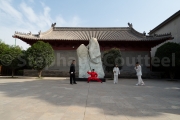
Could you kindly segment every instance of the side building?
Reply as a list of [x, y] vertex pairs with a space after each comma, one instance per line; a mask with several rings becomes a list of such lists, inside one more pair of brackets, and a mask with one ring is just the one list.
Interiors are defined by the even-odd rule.
[[[150, 52], [152, 47], [156, 46], [161, 43], [169, 40], [173, 39], [172, 34], [167, 34], [152, 36], [147, 36], [146, 33], [139, 33], [133, 28], [132, 24], [128, 23], [128, 27], [55, 27], [55, 22], [47, 32], [41, 32], [41, 31], [37, 34], [16, 32], [12, 37], [17, 38], [31, 45], [39, 40], [50, 43], [55, 51], [55, 55], [56, 57], [54, 63], [43, 71], [43, 76], [69, 76], [68, 72], [70, 63], [74, 59], [77, 61], [76, 66], [78, 72], [78, 62], [76, 50], [81, 44], [87, 45], [92, 37], [97, 38], [100, 46], [101, 53], [114, 47], [120, 48], [122, 55], [123, 66], [121, 72], [121, 76], [126, 77], [126, 76], [131, 77], [135, 76], [135, 72], [134, 67], [136, 61], [139, 61], [142, 66], [144, 76], [150, 76], [151, 70], [151, 61], [150, 63], [151, 57]], [[34, 76], [35, 72], [32, 70], [24, 70], [24, 75], [30, 76]], [[108, 74], [105, 70], [106, 76], [108, 76]]]
[[160, 44], [156, 46], [151, 49], [151, 56], [154, 57], [155, 55], [155, 53], [158, 47], [159, 47], [165, 43], [168, 42], [175, 42], [180, 44], [180, 10], [174, 14], [167, 19], [156, 27], [149, 32], [149, 35], [154, 35], [158, 34], [171, 33], [174, 38], [173, 40], [169, 41], [169, 40]]

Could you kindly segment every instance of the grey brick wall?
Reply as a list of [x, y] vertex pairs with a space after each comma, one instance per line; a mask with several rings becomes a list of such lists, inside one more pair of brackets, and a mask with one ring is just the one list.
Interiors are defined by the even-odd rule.
[[[62, 76], [69, 76], [69, 68], [72, 61], [72, 60], [76, 60], [76, 67], [77, 75], [76, 75], [78, 78], [78, 60], [76, 52], [76, 50], [58, 50], [56, 51], [55, 52], [55, 59], [54, 63], [50, 66], [46, 68], [43, 71], [42, 76], [54, 76], [58, 77]], [[123, 60], [124, 60], [124, 64], [121, 70], [121, 77], [136, 77], [136, 74], [134, 68], [135, 62], [138, 61], [138, 56], [141, 56], [142, 58], [146, 56], [149, 56], [149, 52], [147, 51], [121, 51]], [[147, 76], [146, 77], [150, 76], [151, 71], [150, 73], [149, 65], [146, 65], [144, 59], [140, 60], [142, 61], [139, 61], [142, 67], [143, 76]], [[37, 76], [37, 72], [33, 70], [24, 70], [24, 76]], [[110, 77], [112, 75], [106, 72], [106, 77]], [[103, 55], [103, 52], [102, 53]]]

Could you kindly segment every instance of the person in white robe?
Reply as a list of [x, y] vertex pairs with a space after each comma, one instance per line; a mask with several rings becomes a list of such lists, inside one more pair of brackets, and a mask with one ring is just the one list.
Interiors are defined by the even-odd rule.
[[120, 73], [120, 71], [118, 65], [117, 65], [113, 68], [114, 78], [114, 84], [117, 84], [118, 82], [118, 76]]
[[140, 85], [145, 85], [143, 81], [141, 75], [142, 77], [142, 71], [141, 66], [138, 61], [137, 63], [136, 61], [136, 65], [134, 69], [136, 70], [136, 74], [138, 78], [138, 83], [136, 84], [137, 86]]

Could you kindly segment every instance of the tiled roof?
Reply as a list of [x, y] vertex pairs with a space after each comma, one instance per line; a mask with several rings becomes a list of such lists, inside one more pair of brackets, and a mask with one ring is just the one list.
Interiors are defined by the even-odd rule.
[[96, 28], [90, 27], [56, 27], [52, 26], [48, 31], [41, 33], [40, 31], [38, 34], [24, 33], [14, 32], [16, 33], [12, 36], [20, 39], [39, 40], [84, 40], [88, 40], [92, 38], [93, 37], [98, 39], [98, 41], [139, 41], [156, 40], [167, 39], [172, 36], [169, 34], [161, 36], [155, 35], [157, 36], [146, 36], [145, 34], [137, 32], [133, 27], [129, 25], [129, 27], [100, 27]]
[[147, 34], [153, 34], [154, 33], [161, 28], [173, 20], [179, 16], [180, 16], [180, 10], [178, 11], [167, 19], [156, 27], [154, 29], [150, 30], [151, 31]]

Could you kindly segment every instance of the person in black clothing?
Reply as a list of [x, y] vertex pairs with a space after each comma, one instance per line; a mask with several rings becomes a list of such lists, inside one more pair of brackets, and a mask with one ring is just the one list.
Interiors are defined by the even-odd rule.
[[[75, 78], [75, 60], [73, 60], [71, 65], [70, 68], [70, 72], [69, 70], [70, 76], [70, 84], [77, 84]], [[73, 79], [73, 80], [72, 81], [72, 79]]]

